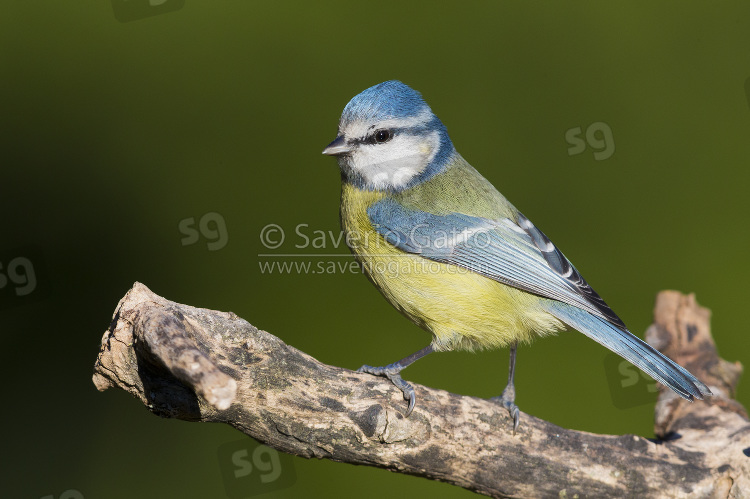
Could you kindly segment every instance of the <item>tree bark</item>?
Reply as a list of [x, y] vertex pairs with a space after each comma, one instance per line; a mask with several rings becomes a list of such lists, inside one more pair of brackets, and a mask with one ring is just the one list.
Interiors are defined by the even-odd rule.
[[733, 397], [743, 366], [719, 359], [709, 328], [710, 311], [697, 305], [694, 296], [666, 290], [657, 295], [654, 323], [647, 332], [647, 341], [705, 381], [715, 396], [690, 404], [662, 386], [655, 411], [655, 441], [634, 435], [601, 435], [565, 429], [524, 413], [515, 436], [506, 410], [495, 402], [413, 384], [419, 400], [413, 413], [405, 419], [403, 394], [386, 379], [324, 364], [233, 314], [177, 304], [152, 293], [145, 285], [136, 282], [117, 306], [109, 329], [104, 333], [92, 380], [100, 391], [116, 386], [139, 398], [154, 414], [183, 420], [226, 423], [265, 444], [290, 454], [379, 467], [454, 484], [492, 497], [750, 497], [750, 425], [746, 411]]

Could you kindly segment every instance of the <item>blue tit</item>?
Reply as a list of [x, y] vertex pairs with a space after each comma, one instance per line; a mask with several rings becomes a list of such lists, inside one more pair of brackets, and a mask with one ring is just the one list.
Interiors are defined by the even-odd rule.
[[432, 352], [510, 347], [510, 369], [508, 383], [500, 397], [493, 397], [509, 411], [515, 432], [520, 414], [515, 402], [514, 373], [517, 344], [573, 328], [616, 353], [689, 401], [712, 394], [706, 386], [686, 370], [635, 336], [555, 245], [456, 151], [446, 129], [418, 92], [398, 81], [388, 81], [364, 90], [347, 104], [341, 116], [336, 139], [323, 150], [323, 154], [337, 157], [342, 179], [340, 218], [346, 241], [367, 277], [393, 306], [413, 322], [433, 335], [428, 347], [385, 367], [361, 366], [360, 371], [389, 378], [401, 390], [408, 401], [407, 417], [416, 403], [415, 389], [399, 375], [406, 366]]

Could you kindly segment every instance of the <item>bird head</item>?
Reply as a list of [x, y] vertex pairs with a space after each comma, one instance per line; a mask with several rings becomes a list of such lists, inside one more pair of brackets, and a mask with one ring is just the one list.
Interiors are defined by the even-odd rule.
[[323, 154], [337, 156], [344, 181], [366, 190], [398, 191], [417, 185], [443, 170], [455, 151], [445, 127], [424, 101], [419, 93], [400, 81], [390, 80], [368, 88], [353, 98], [344, 109], [339, 124], [337, 138], [323, 150]]

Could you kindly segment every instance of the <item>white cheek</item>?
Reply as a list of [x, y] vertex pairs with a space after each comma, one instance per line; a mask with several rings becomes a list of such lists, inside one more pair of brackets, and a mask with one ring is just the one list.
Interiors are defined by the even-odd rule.
[[414, 177], [422, 172], [433, 158], [437, 151], [439, 143], [438, 132], [434, 132], [429, 135], [420, 137], [407, 135], [397, 136], [391, 141], [387, 143], [361, 146], [352, 157], [353, 168], [360, 172], [368, 185], [377, 189], [403, 187]]

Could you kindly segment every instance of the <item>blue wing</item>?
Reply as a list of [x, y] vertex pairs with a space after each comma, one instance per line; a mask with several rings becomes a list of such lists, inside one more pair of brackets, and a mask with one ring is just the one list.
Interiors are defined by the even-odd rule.
[[521, 214], [517, 213], [517, 221], [507, 218], [494, 220], [457, 213], [438, 215], [405, 207], [392, 199], [386, 198], [372, 205], [367, 211], [370, 221], [378, 232], [390, 243], [404, 251], [420, 255], [426, 258], [463, 267], [500, 282], [545, 297], [560, 301], [583, 309], [621, 328], [625, 328], [624, 323], [589, 285], [569, 261], [540, 230]]
[[457, 213], [437, 215], [404, 207], [392, 199], [385, 198], [368, 209], [368, 215], [375, 229], [390, 243], [404, 251], [437, 261], [461, 266], [500, 282], [554, 300], [547, 303], [548, 312], [629, 361], [686, 399], [701, 398], [711, 393], [707, 387], [686, 370], [629, 332], [621, 320], [589, 285], [561, 252], [525, 217], [519, 212], [515, 221], [508, 218], [494, 220]]

